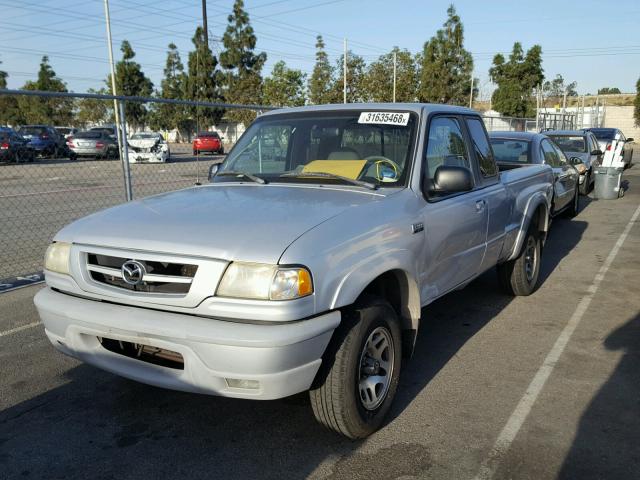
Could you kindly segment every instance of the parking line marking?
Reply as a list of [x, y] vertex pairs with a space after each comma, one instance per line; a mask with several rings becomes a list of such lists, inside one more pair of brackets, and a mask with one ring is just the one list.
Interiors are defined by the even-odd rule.
[[640, 204], [596, 275], [586, 295], [582, 297], [569, 321], [562, 331], [526, 390], [498, 437], [489, 454], [483, 462], [475, 478], [477, 480], [487, 480], [492, 478], [502, 456], [507, 452], [519, 431], [526, 420], [538, 396], [544, 387], [566, 346], [588, 308], [606, 274], [636, 221], [640, 215]]
[[2, 337], [10, 335], [15, 333], [35, 327], [41, 324], [41, 323], [42, 322], [39, 321], [13, 328], [5, 331], [0, 332], [0, 337]]

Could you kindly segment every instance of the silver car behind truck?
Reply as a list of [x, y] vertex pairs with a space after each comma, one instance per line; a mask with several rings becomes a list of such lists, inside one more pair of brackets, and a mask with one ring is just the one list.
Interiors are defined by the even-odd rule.
[[90, 131], [79, 132], [67, 139], [67, 145], [73, 154], [77, 157], [92, 157], [98, 159], [112, 158], [117, 156], [117, 142], [109, 135], [103, 131]]
[[276, 399], [309, 390], [315, 416], [323, 425], [353, 439], [367, 436], [381, 426], [396, 393], [402, 357], [412, 355], [423, 307], [449, 292], [463, 287], [483, 272], [497, 265], [503, 287], [513, 295], [529, 295], [536, 289], [543, 243], [548, 229], [553, 177], [549, 166], [535, 165], [499, 172], [481, 117], [474, 111], [461, 107], [421, 104], [354, 104], [305, 107], [275, 111], [259, 116], [238, 141], [219, 170], [212, 167], [210, 184], [138, 200], [97, 213], [68, 225], [56, 235], [44, 259], [47, 285], [34, 299], [51, 343], [60, 351], [124, 377], [165, 388], [248, 399]]

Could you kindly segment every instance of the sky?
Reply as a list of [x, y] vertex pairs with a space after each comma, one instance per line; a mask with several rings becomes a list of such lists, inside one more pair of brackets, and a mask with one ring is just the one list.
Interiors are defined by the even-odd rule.
[[[560, 73], [567, 82], [577, 81], [578, 94], [596, 93], [601, 87], [617, 87], [623, 92], [633, 92], [640, 73], [640, 2], [636, 0], [587, 0], [487, 1], [460, 0], [453, 2], [465, 28], [465, 46], [474, 56], [474, 76], [480, 80], [480, 98], [488, 98], [494, 86], [489, 82], [488, 73], [494, 53], [508, 53], [517, 40], [527, 49], [536, 44], [542, 45], [545, 76], [551, 78]], [[289, 67], [311, 73], [315, 55], [315, 37], [319, 32], [324, 36], [331, 62], [335, 62], [342, 52], [344, 37], [352, 51], [370, 62], [396, 46], [417, 53], [446, 19], [446, 10], [451, 1], [381, 0], [246, 0], [245, 5], [258, 39], [257, 50], [267, 52], [266, 76], [276, 61], [284, 60]], [[81, 92], [102, 87], [109, 68], [104, 17], [103, 0], [0, 0], [0, 69], [9, 72], [9, 88], [17, 88], [36, 76], [41, 55], [49, 55], [51, 65], [72, 91]], [[160, 83], [168, 44], [173, 41], [178, 47], [185, 66], [193, 34], [202, 17], [201, 0], [109, 0], [116, 61], [121, 57], [120, 42], [127, 38], [136, 52], [136, 59], [157, 87]], [[208, 0], [209, 33], [214, 51], [221, 51], [221, 40], [234, 0]], [[616, 5], [609, 13], [603, 5]]]

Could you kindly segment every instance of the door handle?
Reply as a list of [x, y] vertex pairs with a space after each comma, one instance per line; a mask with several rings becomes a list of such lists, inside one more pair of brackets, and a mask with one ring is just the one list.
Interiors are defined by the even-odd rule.
[[484, 200], [480, 200], [476, 201], [476, 211], [479, 212], [483, 211], [485, 206], [486, 206], [486, 200], [482, 199]]

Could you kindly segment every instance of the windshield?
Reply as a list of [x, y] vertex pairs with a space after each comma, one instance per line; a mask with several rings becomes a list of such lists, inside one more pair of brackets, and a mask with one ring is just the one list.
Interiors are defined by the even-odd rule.
[[595, 135], [598, 140], [611, 140], [614, 138], [616, 131], [615, 129], [591, 129], [590, 131]]
[[135, 133], [131, 138], [132, 140], [151, 139], [156, 139], [160, 137], [160, 134], [154, 133]]
[[[409, 170], [417, 120], [414, 114], [398, 112], [364, 112], [352, 110], [341, 112], [310, 112], [302, 114], [267, 116], [256, 120], [233, 148], [220, 171], [249, 173], [271, 182], [320, 183], [344, 184], [354, 180], [364, 181], [377, 186], [396, 187], [405, 185]], [[238, 181], [232, 175], [217, 175], [213, 181]]]
[[587, 152], [585, 138], [581, 136], [565, 136], [552, 135], [548, 136], [565, 152], [573, 152], [582, 153]]
[[491, 138], [490, 140], [496, 161], [499, 163], [505, 162], [514, 163], [521, 163], [525, 164], [530, 162], [530, 142], [525, 140], [506, 139], [496, 138]]

